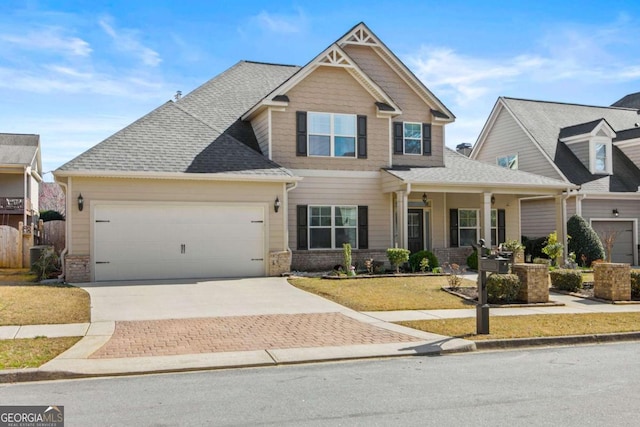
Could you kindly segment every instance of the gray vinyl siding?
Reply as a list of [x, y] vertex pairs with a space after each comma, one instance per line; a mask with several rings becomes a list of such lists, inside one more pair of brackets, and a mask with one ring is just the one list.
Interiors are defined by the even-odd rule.
[[487, 163], [496, 164], [497, 158], [514, 154], [518, 155], [518, 160], [519, 170], [537, 174], [556, 179], [563, 179], [552, 165], [518, 124], [510, 113], [501, 107], [494, 124], [490, 130], [480, 150], [476, 156], [476, 159]]
[[570, 149], [588, 170], [589, 168], [589, 141], [585, 141], [579, 143], [571, 144], [567, 144]]
[[251, 124], [253, 129], [260, 148], [262, 153], [265, 157], [269, 157], [269, 136], [268, 119], [269, 113], [268, 109], [260, 113], [256, 118], [251, 121]]
[[24, 189], [24, 174], [0, 174], [0, 197], [23, 197]]
[[532, 200], [526, 200], [521, 202], [521, 229], [522, 235], [531, 239], [534, 238], [546, 236], [556, 229], [556, 220], [555, 201], [552, 197], [548, 199]]
[[618, 220], [625, 219], [634, 220], [632, 219], [640, 220], [640, 201], [636, 200], [610, 200], [605, 199], [601, 200], [588, 198], [583, 200], [582, 205], [582, 216], [588, 221], [595, 218], [602, 219], [610, 219], [614, 218], [612, 213], [613, 209], [618, 209], [619, 213]]
[[627, 146], [619, 147], [628, 158], [635, 164], [639, 166], [640, 166], [640, 143], [635, 143], [635, 144]]

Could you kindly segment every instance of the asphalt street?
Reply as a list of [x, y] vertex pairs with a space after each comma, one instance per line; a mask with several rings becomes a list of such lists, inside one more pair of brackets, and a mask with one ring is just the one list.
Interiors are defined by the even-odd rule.
[[635, 426], [638, 422], [637, 402], [640, 389], [640, 342], [589, 346], [563, 347], [497, 352], [468, 353], [435, 357], [412, 357], [361, 361], [155, 375], [0, 385], [0, 401], [4, 405], [65, 405], [66, 426], [222, 426], [265, 425], [316, 426], [320, 425], [373, 426], [402, 425], [525, 426]]

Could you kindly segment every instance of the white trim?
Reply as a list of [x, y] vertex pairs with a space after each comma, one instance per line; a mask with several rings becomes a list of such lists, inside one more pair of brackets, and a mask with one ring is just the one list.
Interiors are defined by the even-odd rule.
[[621, 148], [623, 148], [640, 144], [640, 138], [633, 138], [635, 139], [631, 139], [619, 141], [613, 141], [613, 144]]
[[268, 124], [268, 136], [267, 134], [268, 142], [267, 140], [268, 146], [268, 159], [272, 161], [272, 112], [272, 108], [268, 108], [268, 118], [267, 116]]
[[301, 179], [304, 177], [315, 177], [338, 178], [380, 178], [380, 170], [372, 171], [339, 170], [302, 169], [292, 169], [291, 171], [297, 175]]
[[[415, 155], [422, 156], [423, 152], [423, 124], [419, 122], [402, 121], [403, 129], [403, 136], [402, 134], [403, 142], [403, 155]], [[420, 130], [419, 145], [420, 149], [420, 153], [406, 153], [406, 139], [407, 141], [406, 132], [405, 124], [414, 125], [418, 125]], [[407, 138], [414, 141], [417, 138]]]
[[[337, 247], [336, 244], [335, 233], [337, 229], [355, 229], [355, 244], [352, 245], [352, 249], [358, 249], [359, 235], [359, 227], [358, 220], [359, 212], [358, 205], [347, 205], [343, 204], [331, 205], [322, 204], [318, 205], [307, 205], [307, 233], [308, 251], [326, 250], [335, 250], [342, 249], [342, 247]], [[311, 228], [316, 229], [331, 229], [331, 248], [311, 248]], [[346, 226], [337, 227], [335, 224], [335, 207], [342, 208], [354, 208], [356, 213], [355, 218], [355, 226], [351, 226], [345, 227]], [[311, 208], [323, 208], [328, 206], [331, 210], [330, 219], [331, 217], [331, 226], [311, 226]]]
[[[593, 137], [588, 141], [589, 147], [589, 168], [592, 174], [601, 175], [612, 175], [612, 144], [611, 139], [604, 137]], [[605, 148], [605, 170], [596, 170], [596, 162], [597, 146], [602, 144]]]
[[[481, 216], [480, 215], [480, 209], [476, 208], [467, 208], [461, 207], [463, 208], [455, 208], [458, 212], [458, 225], [457, 229], [458, 235], [458, 247], [468, 247], [471, 245], [462, 245], [460, 235], [460, 230], [463, 229], [467, 230], [471, 230], [475, 228], [476, 232], [476, 243], [480, 237], [481, 233], [480, 220]], [[460, 211], [472, 211], [476, 212], [476, 227], [462, 227], [460, 224]], [[481, 238], [485, 238], [485, 236]], [[490, 216], [489, 219], [490, 222]]]
[[[358, 133], [357, 114], [351, 114], [326, 112], [307, 111], [306, 118], [307, 116], [307, 157], [339, 158], [346, 159], [353, 159], [357, 158], [357, 141]], [[330, 149], [330, 155], [319, 155], [311, 154], [311, 144], [310, 139], [312, 135], [327, 137], [329, 137]], [[310, 129], [311, 119], [310, 115], [329, 115], [330, 127], [329, 134], [317, 133], [312, 133]], [[354, 131], [353, 136], [349, 135], [338, 135], [335, 131], [335, 116], [347, 116], [353, 119]], [[353, 156], [335, 156], [335, 142], [337, 137], [353, 138]]]

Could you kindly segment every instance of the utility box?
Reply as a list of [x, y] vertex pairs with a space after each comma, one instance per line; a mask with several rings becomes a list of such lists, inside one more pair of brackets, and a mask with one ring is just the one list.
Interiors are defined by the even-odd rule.
[[478, 269], [482, 271], [503, 274], [507, 274], [509, 271], [510, 258], [498, 257], [493, 258], [491, 257], [483, 257], [479, 258], [479, 265]]

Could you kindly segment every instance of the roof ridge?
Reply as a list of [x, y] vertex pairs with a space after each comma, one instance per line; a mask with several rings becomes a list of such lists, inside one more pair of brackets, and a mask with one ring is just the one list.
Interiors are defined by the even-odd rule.
[[593, 108], [612, 109], [616, 110], [637, 111], [637, 109], [625, 107], [604, 106], [584, 104], [566, 102], [541, 100], [530, 99], [511, 97], [505, 96], [501, 96], [502, 99], [509, 100], [531, 102], [550, 104], [557, 104], [562, 105], [577, 106]]
[[276, 63], [260, 61], [246, 60], [241, 60], [240, 62], [256, 64], [265, 65], [279, 66], [288, 67], [301, 67], [298, 65], [292, 64], [288, 64]]

